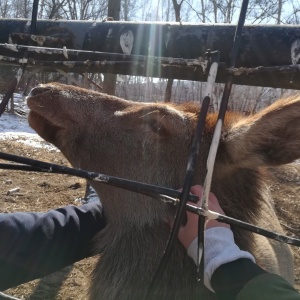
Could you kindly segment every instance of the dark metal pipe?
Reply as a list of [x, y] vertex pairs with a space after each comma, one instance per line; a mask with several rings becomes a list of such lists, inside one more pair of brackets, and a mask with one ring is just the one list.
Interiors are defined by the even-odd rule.
[[[0, 44], [9, 43], [9, 36], [15, 33], [11, 38], [13, 44], [62, 48], [64, 46], [73, 49], [125, 54], [193, 59], [204, 57], [209, 48], [211, 51], [222, 49], [220, 61], [229, 62], [232, 43], [235, 33], [236, 25], [190, 23], [120, 22], [113, 21], [101, 22], [54, 20], [37, 20], [37, 29], [36, 34], [46, 39], [30, 39], [28, 20], [22, 19], [0, 19]], [[243, 31], [243, 35], [241, 39], [240, 48], [236, 63], [236, 67], [278, 66], [291, 64], [293, 59], [296, 64], [297, 42], [300, 38], [300, 27], [296, 25], [245, 25]], [[122, 44], [122, 36], [132, 32], [132, 48], [131, 52]], [[56, 45], [52, 44], [51, 39], [55, 40]]]
[[[199, 24], [115, 22], [100, 22], [53, 20], [37, 20], [37, 32], [35, 36], [30, 35], [30, 30], [28, 20], [0, 19], [0, 43], [4, 44], [10, 42], [20, 45], [64, 48], [63, 45], [70, 49], [104, 52], [109, 54], [150, 56], [196, 60], [200, 57], [205, 57], [205, 53], [208, 49], [215, 50], [222, 49], [220, 62], [229, 62], [232, 43], [236, 26], [215, 24], [211, 25]], [[299, 26], [291, 25], [249, 25], [244, 27], [240, 43], [240, 49], [236, 61], [236, 68], [269, 68], [292, 65], [299, 62], [300, 33]], [[125, 66], [119, 66], [109, 69], [90, 68], [88, 72], [110, 72], [124, 74], [202, 81], [206, 81], [207, 74], [201, 68], [191, 69], [173, 68], [161, 66], [153, 68]], [[300, 89], [300, 75], [296, 69], [294, 73], [288, 72], [279, 75], [270, 72], [266, 74], [248, 75], [244, 72], [234, 74], [233, 79], [234, 84]], [[55, 56], [45, 56], [41, 53], [30, 53], [31, 58], [37, 61], [51, 61], [56, 60]], [[132, 49], [124, 47], [122, 39], [125, 34], [132, 34]], [[1, 48], [0, 55], [20, 58], [20, 53]], [[228, 72], [221, 68], [217, 77], [217, 82], [226, 82]], [[65, 67], [66, 73], [80, 70]], [[80, 54], [75, 60], [82, 60], [87, 59]], [[83, 65], [80, 72], [87, 70]], [[47, 65], [44, 70], [49, 70]], [[73, 60], [72, 55], [69, 60]]]
[[[148, 196], [156, 198], [163, 198], [163, 194], [174, 198], [179, 198], [181, 193], [179, 191], [171, 189], [133, 181], [94, 172], [91, 172], [58, 165], [44, 162], [10, 154], [6, 153], [0, 152], [0, 159], [7, 160], [22, 164], [22, 165], [0, 164], [0, 169], [21, 170], [25, 171], [46, 172], [61, 174], [66, 174], [87, 179], [122, 188], [147, 195]], [[194, 202], [194, 203], [198, 201], [198, 197], [191, 195], [188, 196], [189, 201]]]

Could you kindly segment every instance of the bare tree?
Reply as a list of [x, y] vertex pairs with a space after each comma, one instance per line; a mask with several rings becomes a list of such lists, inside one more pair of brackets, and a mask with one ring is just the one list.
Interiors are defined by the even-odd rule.
[[44, 4], [46, 4], [47, 9], [46, 7], [47, 18], [52, 19], [57, 18], [61, 18], [61, 10], [66, 4], [66, 0], [56, 1], [58, 0], [45, 0]]
[[[166, 102], [170, 102], [171, 100], [172, 92], [172, 88], [174, 80], [173, 78], [169, 78], [167, 82], [167, 84], [165, 92], [165, 96], [164, 101]], [[175, 13], [175, 18], [176, 22], [181, 22], [181, 18], [180, 14], [182, 3], [183, 5], [184, 0], [182, 0], [178, 3], [177, 4], [177, 0], [172, 0], [173, 6]]]
[[204, 0], [201, 0], [201, 5], [202, 13], [201, 11], [202, 18], [202, 22], [205, 23], [206, 21], [205, 9]]
[[141, 11], [143, 6], [146, 4], [141, 1], [129, 0], [122, 0], [121, 3], [120, 19], [126, 21], [130, 21], [134, 19], [141, 20]]
[[233, 18], [237, 7], [237, 0], [213, 0], [211, 1], [212, 5], [213, 17], [215, 23], [223, 22], [226, 23], [232, 23]]
[[277, 24], [280, 24], [281, 23], [282, 9], [283, 4], [283, 0], [278, 0], [278, 4], [277, 19]]
[[[250, 3], [248, 13], [248, 18], [252, 19], [252, 23], [274, 23], [279, 24], [286, 23], [286, 22], [283, 18], [283, 9], [286, 2], [286, 0], [251, 0]], [[294, 0], [292, 0], [287, 7], [291, 6], [294, 4]], [[290, 10], [289, 8], [287, 9]]]
[[[90, 13], [91, 5], [96, 3], [93, 3], [93, 0], [79, 0], [81, 1], [75, 0], [67, 0], [67, 3], [68, 11], [65, 11], [65, 13], [69, 13], [70, 14], [70, 18], [74, 20], [86, 20], [91, 18]], [[100, 4], [101, 0], [99, 3]]]
[[107, 0], [42, 0], [44, 5], [40, 7], [43, 17], [51, 19], [60, 19], [83, 20], [92, 20], [103, 19], [107, 12]]
[[[165, 7], [164, 5], [162, 8], [162, 16], [163, 14], [164, 16], [166, 17], [161, 19], [165, 19], [166, 22], [167, 20], [167, 22], [171, 20], [171, 1], [169, 0], [164, 2], [167, 3]], [[165, 8], [165, 12], [164, 10]]]
[[[103, 88], [103, 92], [113, 95], [115, 94], [116, 84], [117, 75], [115, 74], [104, 74]], [[122, 0], [109, 0], [108, 3], [108, 14], [107, 16], [112, 18], [117, 21], [118, 20], [120, 19], [121, 1]]]
[[173, 6], [175, 13], [175, 20], [176, 22], [180, 22], [181, 20], [181, 18], [180, 14], [182, 3], [183, 5], [184, 0], [182, 0], [178, 3], [177, 4], [177, 0], [172, 0]]
[[200, 22], [204, 23], [209, 22], [213, 22], [212, 14], [213, 10], [213, 6], [211, 0], [201, 0], [200, 2], [200, 8], [199, 5], [198, 4], [196, 5], [195, 6], [192, 0], [188, 1], [186, 0], [185, 2], [190, 9], [189, 13], [191, 16], [191, 12], [193, 12], [194, 13], [196, 18], [200, 20]]
[[293, 0], [292, 3], [289, 3], [290, 10], [288, 14], [286, 16], [284, 21], [288, 24], [300, 24], [300, 4], [299, 0]]
[[122, 2], [122, 7], [123, 17], [124, 21], [129, 21], [129, 13], [131, 1], [129, 0], [125, 0], [123, 1]]
[[8, 0], [0, 0], [0, 16], [1, 18], [5, 18], [9, 16], [10, 8], [9, 2], [11, 1]]

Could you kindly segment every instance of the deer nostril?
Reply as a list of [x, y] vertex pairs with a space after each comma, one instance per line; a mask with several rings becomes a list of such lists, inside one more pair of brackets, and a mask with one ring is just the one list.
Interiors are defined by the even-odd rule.
[[47, 87], [37, 87], [33, 88], [30, 92], [29, 96], [34, 96], [50, 91], [51, 89]]

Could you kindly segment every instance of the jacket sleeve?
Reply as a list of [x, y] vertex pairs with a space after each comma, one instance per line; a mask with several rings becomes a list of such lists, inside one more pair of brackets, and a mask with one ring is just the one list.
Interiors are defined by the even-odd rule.
[[95, 234], [105, 226], [105, 222], [100, 202], [93, 202], [78, 206], [69, 206], [57, 209], [44, 213], [0, 213], [0, 291], [52, 273], [57, 270], [82, 259], [92, 255], [92, 240]]
[[273, 274], [267, 273], [258, 276], [249, 281], [242, 289], [237, 296], [236, 300], [251, 300], [255, 299], [274, 300], [299, 300], [300, 296], [299, 292], [294, 289], [287, 281], [280, 276]]
[[278, 275], [268, 273], [249, 259], [241, 259], [228, 263], [221, 266], [215, 271], [212, 277], [212, 286], [214, 289], [218, 300], [230, 300], [234, 299], [239, 300], [253, 300], [257, 299], [270, 300], [300, 300], [300, 294], [284, 279]]

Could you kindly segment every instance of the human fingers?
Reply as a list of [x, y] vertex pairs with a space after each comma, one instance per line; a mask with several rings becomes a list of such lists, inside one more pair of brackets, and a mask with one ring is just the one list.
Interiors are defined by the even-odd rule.
[[[213, 193], [209, 193], [208, 205], [208, 209], [212, 211], [216, 212], [220, 214], [225, 214], [219, 203], [217, 198]], [[213, 227], [225, 227], [229, 228], [231, 227], [227, 224], [220, 222], [219, 222], [216, 220], [208, 220], [206, 223], [206, 229]], [[194, 195], [198, 196], [199, 199], [201, 199], [203, 194], [203, 187], [199, 185], [196, 185], [191, 187], [191, 191]], [[199, 207], [200, 207], [200, 200], [196, 205]], [[193, 226], [195, 225], [193, 223], [189, 223]]]

